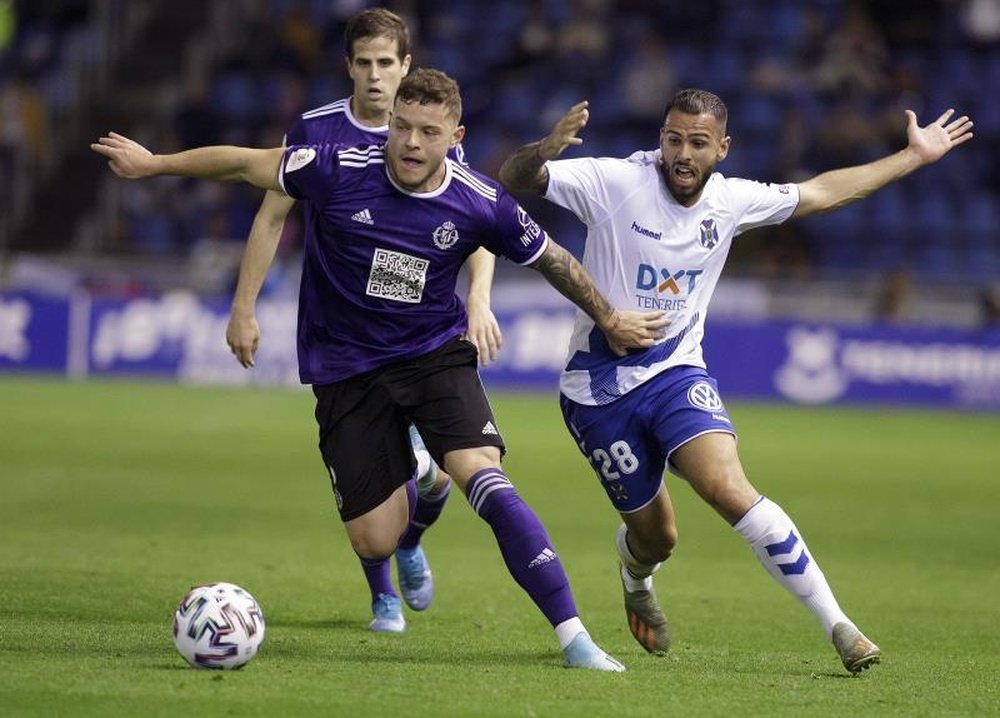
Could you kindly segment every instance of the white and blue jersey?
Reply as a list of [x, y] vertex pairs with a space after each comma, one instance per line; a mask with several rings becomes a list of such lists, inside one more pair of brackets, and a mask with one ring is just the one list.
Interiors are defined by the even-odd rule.
[[403, 359], [420, 356], [440, 347], [466, 330], [465, 308], [454, 292], [460, 266], [480, 245], [519, 264], [532, 264], [545, 250], [548, 236], [496, 182], [446, 157], [444, 179], [439, 189], [417, 194], [397, 186], [387, 172], [383, 145], [323, 145], [292, 145], [286, 148], [279, 169], [279, 183], [292, 198], [308, 201], [316, 215], [316, 235], [305, 247], [303, 279], [300, 294], [299, 349], [301, 381], [311, 384], [330, 384]]
[[616, 356], [590, 318], [578, 311], [566, 366], [560, 380], [562, 414], [582, 453], [587, 457], [618, 512], [636, 512], [654, 499], [662, 483], [663, 469], [676, 449], [697, 436], [712, 432], [735, 433], [714, 379], [707, 374], [701, 346], [708, 306], [735, 235], [752, 228], [784, 221], [793, 213], [799, 199], [796, 185], [771, 185], [712, 174], [698, 202], [688, 208], [677, 203], [665, 185], [656, 153], [638, 153], [627, 159], [580, 159], [549, 162], [546, 198], [574, 212], [588, 227], [583, 264], [611, 305], [624, 310], [663, 310], [672, 320], [666, 336], [651, 348], [631, 351], [624, 357]]
[[610, 350], [604, 337], [587, 315], [578, 311], [566, 366], [560, 379], [560, 391], [575, 402], [591, 405], [608, 404], [669, 367], [685, 365], [705, 367], [701, 347], [707, 309], [734, 237], [754, 227], [779, 223], [790, 217], [798, 202], [798, 186], [767, 184], [712, 174], [695, 206], [680, 206], [668, 191], [657, 163], [607, 158], [587, 158], [547, 162], [549, 181], [545, 198], [574, 212], [588, 227], [583, 264], [611, 305], [623, 310], [666, 310], [672, 320], [667, 336], [651, 348], [619, 357]]

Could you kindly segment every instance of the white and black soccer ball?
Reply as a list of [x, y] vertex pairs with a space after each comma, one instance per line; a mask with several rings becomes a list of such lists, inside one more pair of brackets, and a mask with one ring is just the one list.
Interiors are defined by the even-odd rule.
[[263, 614], [253, 595], [233, 583], [217, 582], [193, 587], [181, 600], [174, 615], [173, 632], [176, 648], [191, 666], [200, 668], [233, 669], [242, 667], [256, 655], [264, 639], [265, 625]]

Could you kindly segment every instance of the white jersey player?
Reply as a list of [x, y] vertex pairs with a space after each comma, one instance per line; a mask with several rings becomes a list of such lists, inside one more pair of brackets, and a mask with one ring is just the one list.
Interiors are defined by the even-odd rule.
[[935, 161], [972, 137], [969, 118], [952, 119], [951, 109], [923, 128], [908, 110], [908, 147], [870, 164], [825, 173], [800, 184], [775, 185], [725, 177], [714, 168], [728, 153], [727, 110], [721, 99], [709, 92], [691, 89], [677, 93], [665, 111], [658, 152], [639, 152], [627, 159], [579, 159], [554, 161], [569, 145], [583, 143], [577, 135], [590, 117], [586, 101], [573, 106], [545, 139], [522, 147], [504, 163], [499, 177], [510, 191], [533, 191], [574, 212], [589, 227], [583, 263], [602, 293], [619, 309], [662, 310], [672, 319], [667, 333], [655, 346], [617, 357], [586, 317], [578, 315], [566, 367], [561, 377], [561, 406], [566, 424], [623, 519], [615, 538], [630, 630], [645, 650], [662, 655], [669, 647], [669, 629], [653, 588], [652, 575], [671, 553], [677, 539], [674, 509], [662, 478], [665, 464], [686, 480], [745, 539], [764, 568], [817, 617], [848, 671], [857, 672], [880, 661], [880, 648], [864, 636], [841, 609], [797, 527], [779, 505], [762, 496], [747, 480], [736, 450], [735, 433], [714, 379], [707, 372], [701, 348], [707, 310], [733, 239], [748, 229], [839, 207]]

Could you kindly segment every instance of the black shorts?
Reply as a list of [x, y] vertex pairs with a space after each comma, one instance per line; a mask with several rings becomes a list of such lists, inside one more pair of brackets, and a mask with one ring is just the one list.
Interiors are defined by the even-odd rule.
[[416, 426], [435, 461], [443, 466], [443, 455], [453, 450], [495, 445], [503, 453], [505, 448], [477, 370], [478, 357], [474, 345], [458, 337], [431, 353], [384, 367], [332, 384], [312, 387], [317, 400], [315, 415], [319, 426], [319, 447], [328, 470], [341, 518], [346, 521], [359, 517], [381, 504], [401, 485], [413, 477], [416, 465], [408, 435], [410, 422]]

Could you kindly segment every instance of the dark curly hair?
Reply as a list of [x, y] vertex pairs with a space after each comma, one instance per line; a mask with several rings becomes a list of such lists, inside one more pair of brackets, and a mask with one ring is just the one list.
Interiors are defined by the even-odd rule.
[[442, 104], [458, 123], [462, 115], [462, 106], [460, 92], [457, 82], [447, 75], [439, 70], [424, 68], [419, 68], [403, 78], [398, 89], [395, 100], [399, 102], [426, 104]]

